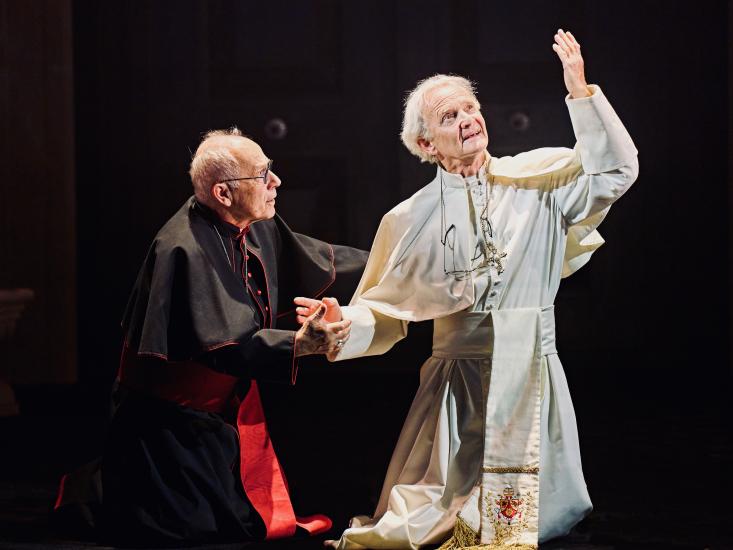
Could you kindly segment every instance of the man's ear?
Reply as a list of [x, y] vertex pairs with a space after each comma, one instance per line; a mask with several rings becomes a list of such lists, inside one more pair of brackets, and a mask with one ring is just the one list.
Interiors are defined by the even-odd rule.
[[434, 156], [436, 153], [435, 147], [432, 142], [424, 138], [420, 137], [417, 142], [421, 149], [430, 156]]
[[227, 184], [223, 183], [215, 183], [211, 188], [211, 195], [215, 202], [224, 206], [228, 208], [232, 205], [232, 195], [231, 190]]

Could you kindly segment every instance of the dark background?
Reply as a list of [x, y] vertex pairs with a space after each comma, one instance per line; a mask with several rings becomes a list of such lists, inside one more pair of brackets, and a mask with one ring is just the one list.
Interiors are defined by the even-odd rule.
[[[97, 454], [102, 445], [108, 394], [119, 356], [121, 315], [138, 268], [156, 231], [191, 193], [186, 169], [203, 131], [236, 125], [262, 145], [283, 181], [277, 208], [294, 230], [337, 243], [368, 248], [382, 214], [431, 180], [435, 167], [420, 164], [399, 142], [402, 99], [418, 80], [438, 72], [458, 73], [476, 81], [495, 157], [538, 147], [573, 145], [560, 64], [550, 46], [556, 28], [571, 29], [582, 45], [588, 82], [600, 84], [640, 150], [640, 178], [599, 229], [607, 241], [587, 267], [563, 282], [556, 303], [558, 345], [575, 401], [587, 480], [596, 509], [579, 536], [586, 542], [647, 547], [730, 548], [724, 522], [733, 516], [725, 493], [730, 490], [731, 295], [730, 8], [729, 2], [437, 1], [180, 1], [0, 0], [0, 288], [31, 287], [37, 296], [19, 322], [14, 338], [0, 347], [0, 374], [15, 385], [22, 415], [0, 422], [5, 478], [16, 480], [0, 493], [5, 510], [15, 510], [22, 521], [0, 523], [19, 545], [41, 521], [39, 511], [58, 474]], [[352, 513], [371, 513], [391, 451], [417, 384], [418, 367], [429, 354], [432, 326], [412, 325], [409, 337], [387, 356], [333, 365], [314, 359], [304, 360], [298, 387], [265, 389], [267, 415], [300, 509], [330, 512], [340, 528]], [[281, 139], [266, 130], [276, 118], [288, 129]]]

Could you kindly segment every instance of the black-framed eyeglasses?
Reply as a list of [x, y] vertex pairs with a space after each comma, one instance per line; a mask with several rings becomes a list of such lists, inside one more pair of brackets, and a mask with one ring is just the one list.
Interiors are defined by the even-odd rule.
[[234, 181], [245, 180], [262, 180], [262, 184], [267, 184], [270, 172], [271, 172], [273, 164], [273, 160], [269, 160], [263, 174], [258, 176], [244, 177], [233, 178], [221, 180], [217, 183], [225, 183]]
[[473, 255], [470, 259], [471, 269], [459, 269], [456, 265], [456, 253], [455, 249], [456, 227], [452, 223], [446, 230], [446, 207], [444, 193], [445, 185], [443, 181], [443, 174], [441, 170], [441, 192], [440, 196], [441, 214], [441, 243], [443, 247], [443, 267], [445, 275], [451, 275], [460, 280], [467, 277], [476, 270], [490, 266], [495, 267], [498, 274], [504, 273], [503, 259], [507, 256], [507, 252], [500, 252], [493, 241], [493, 228], [488, 215], [488, 202], [484, 207], [479, 217], [480, 225], [483, 241], [479, 240], [476, 244]]

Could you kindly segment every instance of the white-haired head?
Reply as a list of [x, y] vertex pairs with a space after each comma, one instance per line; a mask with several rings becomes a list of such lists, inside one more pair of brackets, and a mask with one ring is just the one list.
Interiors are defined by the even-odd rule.
[[430, 141], [432, 138], [429, 134], [424, 114], [429, 94], [437, 88], [445, 86], [454, 86], [462, 89], [475, 98], [475, 88], [473, 83], [467, 79], [460, 76], [438, 74], [420, 81], [417, 85], [406, 97], [401, 136], [402, 142], [412, 154], [420, 158], [422, 162], [436, 162], [435, 157], [425, 152], [419, 145], [420, 138]]
[[[213, 130], [205, 133], [192, 159], [189, 172], [197, 200], [204, 204], [211, 204], [210, 192], [212, 185], [223, 180], [237, 178], [240, 174], [240, 161], [234, 154], [232, 144], [233, 139], [245, 137], [237, 127], [235, 126], [225, 130]], [[240, 182], [232, 181], [226, 184], [233, 189], [238, 187]]]

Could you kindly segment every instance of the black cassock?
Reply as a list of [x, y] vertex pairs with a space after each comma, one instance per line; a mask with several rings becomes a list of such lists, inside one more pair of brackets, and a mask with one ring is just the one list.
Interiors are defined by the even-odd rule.
[[[102, 504], [93, 518], [104, 541], [120, 544], [156, 543], [161, 544], [256, 540], [292, 535], [300, 525], [311, 531], [324, 528], [321, 521], [296, 522], [283, 484], [268, 473], [277, 464], [265, 429], [255, 379], [295, 383], [298, 363], [294, 356], [294, 331], [275, 327], [294, 326], [294, 296], [350, 295], [367, 260], [366, 251], [329, 244], [291, 231], [280, 217], [258, 222], [243, 231], [220, 220], [214, 213], [191, 197], [157, 234], [140, 271], [123, 320], [125, 339], [115, 399], [117, 405], [101, 464]], [[68, 499], [63, 481], [57, 508], [62, 510]]]

